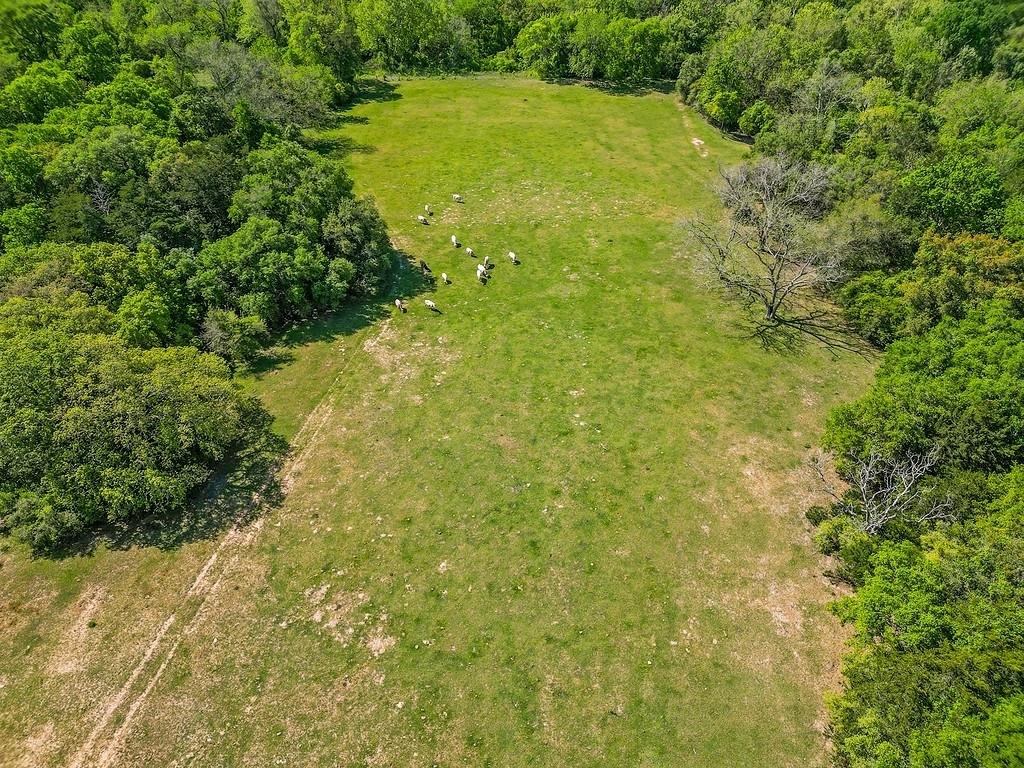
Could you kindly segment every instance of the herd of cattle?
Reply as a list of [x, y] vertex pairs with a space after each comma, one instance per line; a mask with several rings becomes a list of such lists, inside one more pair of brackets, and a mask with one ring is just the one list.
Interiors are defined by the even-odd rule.
[[[482, 284], [486, 284], [490, 277], [490, 271], [494, 266], [489, 256], [484, 256], [483, 262], [477, 264], [476, 271], [476, 278]], [[423, 214], [417, 216], [417, 222], [429, 226], [433, 211], [431, 204], [425, 204]], [[424, 276], [432, 275], [432, 271], [428, 265], [423, 259], [419, 259], [419, 266]], [[424, 303], [429, 310], [440, 313], [440, 310], [435, 302], [429, 299], [425, 299]], [[519, 265], [520, 261], [514, 251], [508, 251], [507, 257], [513, 265]], [[395, 299], [395, 306], [403, 313], [407, 311], [407, 304], [400, 299]], [[450, 239], [453, 248], [463, 248], [462, 244], [454, 233]], [[441, 282], [446, 285], [452, 284], [448, 274], [443, 272], [441, 276]], [[453, 194], [452, 198], [454, 202], [462, 204], [465, 199], [459, 194]], [[472, 258], [476, 256], [473, 248], [466, 246], [465, 253]]]

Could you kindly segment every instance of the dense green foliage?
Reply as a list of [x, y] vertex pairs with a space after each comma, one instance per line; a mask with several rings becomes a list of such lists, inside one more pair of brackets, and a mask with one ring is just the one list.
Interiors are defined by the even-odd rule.
[[296, 141], [301, 128], [321, 120], [350, 94], [359, 51], [347, 20], [326, 6], [121, 1], [99, 8], [39, 0], [0, 5], [0, 331], [0, 532], [11, 532], [41, 552], [98, 525], [175, 512], [262, 421], [257, 406], [230, 379], [234, 369], [257, 355], [269, 331], [337, 307], [349, 295], [376, 292], [389, 263], [388, 235], [372, 203], [353, 199], [351, 183], [341, 166]]

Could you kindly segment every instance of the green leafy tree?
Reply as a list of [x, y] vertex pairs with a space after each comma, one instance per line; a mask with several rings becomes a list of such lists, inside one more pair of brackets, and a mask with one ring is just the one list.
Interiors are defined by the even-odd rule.
[[230, 383], [226, 366], [218, 358], [187, 348], [138, 350], [110, 336], [60, 333], [52, 328], [12, 333], [5, 327], [0, 354], [0, 527], [40, 551], [50, 551], [96, 525], [126, 522], [144, 515], [173, 515], [186, 503], [189, 493], [205, 481], [213, 465], [224, 458], [241, 436], [257, 408]]
[[229, 234], [230, 228], [228, 213], [232, 198], [243, 175], [243, 165], [227, 139], [219, 138], [204, 142], [192, 142], [160, 152], [149, 165], [147, 187], [148, 233], [165, 247], [198, 247]]
[[1017, 196], [1008, 203], [1003, 220], [1002, 236], [1010, 240], [1019, 242], [1024, 240], [1024, 196]]
[[48, 225], [48, 212], [43, 206], [36, 203], [28, 203], [22, 206], [8, 209], [0, 213], [0, 227], [4, 249], [9, 249], [33, 245], [40, 242], [44, 239]]
[[777, 116], [775, 110], [763, 100], [759, 100], [743, 111], [738, 120], [738, 127], [744, 133], [751, 136], [756, 136], [764, 130], [771, 127], [775, 121]]
[[323, 225], [323, 239], [326, 251], [331, 261], [331, 306], [336, 306], [339, 298], [350, 292], [360, 295], [373, 295], [381, 289], [391, 264], [393, 250], [390, 243], [386, 225], [370, 199], [350, 199], [342, 202], [325, 218]]
[[201, 335], [205, 348], [223, 358], [233, 372], [241, 365], [250, 363], [255, 360], [268, 337], [266, 325], [259, 317], [253, 316], [239, 317], [235, 312], [215, 308], [209, 311], [203, 321]]
[[82, 97], [82, 88], [73, 74], [63, 69], [58, 63], [48, 61], [31, 65], [26, 72], [5, 86], [0, 92], [0, 124], [12, 125], [21, 122], [38, 122], [51, 110], [74, 103]]
[[314, 238], [318, 236], [320, 224], [329, 210], [351, 194], [351, 181], [341, 166], [286, 140], [266, 139], [259, 149], [250, 152], [246, 160], [247, 173], [241, 180], [230, 209], [231, 220], [239, 222], [254, 216], [270, 218], [280, 222], [290, 230]]
[[129, 293], [121, 302], [115, 315], [118, 327], [117, 336], [133, 347], [147, 348], [158, 347], [172, 339], [172, 317], [164, 297], [155, 288], [149, 287]]
[[838, 456], [867, 457], [874, 453], [888, 457], [923, 456], [935, 451], [944, 465], [978, 471], [1005, 472], [1024, 459], [1024, 384], [1016, 372], [1024, 357], [1024, 323], [1008, 302], [992, 301], [968, 313], [963, 320], [948, 318], [918, 337], [898, 341], [889, 347], [873, 385], [864, 396], [831, 412], [824, 444]]
[[385, 67], [400, 69], [410, 66], [416, 66], [422, 63], [419, 55], [420, 41], [429, 39], [437, 22], [437, 9], [434, 3], [417, 0], [358, 0], [353, 6], [353, 13], [360, 41], [364, 49], [370, 52]]
[[95, 84], [104, 83], [113, 77], [118, 67], [118, 51], [115, 33], [102, 16], [93, 16], [83, 18], [71, 25], [64, 28], [60, 36], [60, 56], [68, 70], [80, 79]]
[[572, 51], [570, 38], [574, 30], [571, 18], [567, 13], [553, 16], [544, 16], [534, 21], [522, 29], [517, 36], [514, 47], [518, 59], [522, 66], [535, 72], [540, 78], [566, 77], [570, 72], [569, 64]]
[[954, 54], [969, 46], [980, 56], [983, 68], [987, 69], [995, 49], [1004, 31], [1010, 27], [1012, 20], [1010, 13], [1005, 4], [986, 0], [945, 0], [931, 18], [929, 25], [934, 35], [945, 43], [949, 50]]
[[42, 173], [44, 164], [43, 158], [39, 153], [20, 144], [14, 143], [0, 150], [0, 205], [11, 205], [17, 202], [27, 202], [41, 192]]
[[667, 39], [663, 22], [655, 17], [643, 20], [619, 19], [609, 22], [604, 34], [605, 40], [604, 72], [609, 79], [617, 81], [637, 82], [659, 77], [662, 73], [662, 62], [661, 53]]
[[38, 62], [55, 56], [61, 32], [71, 16], [72, 10], [69, 5], [49, 0], [20, 0], [16, 2], [4, 2], [0, 8], [0, 38], [3, 42], [3, 46], [25, 61]]
[[199, 268], [190, 285], [208, 306], [235, 310], [239, 315], [258, 315], [269, 328], [278, 328], [286, 321], [309, 316], [317, 307], [313, 289], [322, 282], [326, 274], [328, 259], [302, 236], [289, 234], [276, 220], [258, 217], [249, 219], [234, 233], [203, 248], [198, 257]]
[[1006, 197], [1002, 179], [992, 166], [973, 156], [959, 153], [952, 153], [938, 161], [921, 167], [907, 174], [899, 181], [894, 200], [899, 211], [943, 232], [993, 232], [999, 230]]

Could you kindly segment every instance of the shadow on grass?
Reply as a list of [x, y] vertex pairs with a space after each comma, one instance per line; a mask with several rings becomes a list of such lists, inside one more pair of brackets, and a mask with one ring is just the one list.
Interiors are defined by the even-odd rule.
[[669, 94], [675, 91], [675, 82], [668, 80], [657, 80], [638, 83], [620, 83], [605, 81], [572, 79], [568, 78], [555, 78], [546, 81], [558, 85], [581, 85], [610, 95], [623, 96], [644, 96], [654, 93]]
[[318, 129], [311, 129], [303, 133], [303, 145], [325, 156], [340, 160], [352, 154], [370, 154], [377, 151], [375, 146], [360, 143], [349, 137], [341, 134], [337, 129], [346, 125], [366, 125], [370, 118], [350, 113], [352, 108], [363, 103], [393, 101], [400, 99], [396, 84], [379, 79], [365, 78], [358, 81], [355, 95], [343, 110], [333, 114], [330, 127], [322, 126]]
[[377, 78], [364, 78], [357, 81], [356, 86], [356, 93], [349, 103], [349, 106], [355, 106], [363, 103], [396, 101], [402, 98], [397, 85], [386, 80]]
[[[173, 550], [185, 544], [214, 537], [233, 527], [242, 526], [280, 505], [285, 495], [280, 482], [280, 470], [291, 449], [287, 441], [272, 430], [272, 416], [254, 401], [238, 450], [216, 470], [210, 480], [195, 493], [182, 512], [149, 517], [123, 524], [111, 524], [87, 534], [57, 550], [46, 552], [45, 557], [58, 558], [91, 554], [101, 543], [114, 551], [137, 547], [154, 547], [164, 550]], [[271, 351], [254, 366], [253, 373], [259, 375], [287, 363], [294, 357], [290, 350], [306, 344], [352, 334], [398, 311], [394, 304], [395, 299], [409, 300], [434, 284], [432, 276], [422, 276], [415, 257], [395, 250], [384, 288], [378, 296], [350, 302], [338, 311], [293, 327], [280, 335]]]
[[101, 541], [111, 549], [119, 550], [135, 547], [154, 547], [164, 550], [173, 550], [189, 543], [215, 537], [230, 528], [247, 525], [269, 510], [279, 506], [284, 497], [279, 478], [279, 470], [289, 451], [288, 441], [271, 430], [272, 418], [260, 407], [254, 410], [253, 422], [247, 428], [238, 452], [216, 471], [208, 483], [194, 495], [191, 501], [182, 512], [110, 529], [94, 538], [93, 545]]
[[395, 299], [406, 301], [436, 286], [436, 282], [432, 275], [423, 275], [418, 265], [419, 258], [397, 249], [392, 255], [392, 260], [385, 286], [377, 296], [360, 299], [353, 299], [341, 309], [317, 318], [304, 321], [283, 332], [277, 336], [262, 357], [250, 366], [250, 371], [258, 377], [289, 363], [295, 358], [292, 350], [310, 343], [328, 341], [341, 336], [350, 335], [398, 311], [394, 304]]
[[174, 550], [185, 544], [214, 537], [233, 526], [241, 526], [251, 522], [270, 508], [277, 506], [283, 498], [277, 473], [289, 450], [288, 442], [271, 430], [272, 418], [262, 407], [254, 403], [248, 414], [248, 420], [235, 453], [215, 470], [210, 480], [193, 494], [183, 510], [144, 518], [124, 523], [113, 523], [89, 532], [60, 548], [40, 554], [47, 557], [59, 559], [67, 557], [89, 555], [101, 544], [113, 550], [124, 550], [135, 547], [155, 547], [162, 550]]
[[351, 154], [371, 154], [377, 151], [376, 147], [358, 142], [350, 137], [333, 132], [305, 136], [303, 142], [307, 147], [326, 157], [337, 160], [342, 160]]
[[876, 357], [878, 351], [839, 319], [830, 322], [826, 321], [804, 322], [797, 321], [767, 325], [755, 318], [746, 317], [735, 321], [733, 338], [749, 341], [755, 341], [766, 351], [783, 356], [799, 355], [811, 347], [817, 347], [825, 351], [834, 359], [848, 353], [870, 360]]
[[352, 124], [364, 125], [369, 123], [369, 118], [361, 115], [356, 115], [346, 112], [340, 112], [335, 117], [334, 122], [345, 125]]

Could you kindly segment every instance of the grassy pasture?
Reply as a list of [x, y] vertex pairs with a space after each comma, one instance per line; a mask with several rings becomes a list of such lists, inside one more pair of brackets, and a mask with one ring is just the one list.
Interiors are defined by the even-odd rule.
[[[710, 188], [718, 168], [743, 154], [665, 93], [625, 94], [514, 79], [410, 80], [380, 89], [317, 139], [324, 151], [344, 153], [360, 192], [374, 195], [402, 252], [452, 277], [452, 285], [425, 284], [404, 265], [389, 296], [293, 331], [249, 384], [265, 401], [294, 447], [282, 477], [283, 497], [243, 530], [168, 545], [101, 546], [91, 554], [55, 562], [31, 561], [17, 550], [0, 556], [0, 765], [235, 766], [810, 766], [822, 764], [821, 692], [834, 676], [839, 630], [824, 608], [831, 595], [800, 514], [814, 487], [800, 466], [830, 404], [857, 393], [871, 372], [863, 361], [820, 353], [776, 356], [737, 336], [731, 307], [698, 283], [680, 219], [721, 215]], [[487, 287], [475, 283], [475, 263], [487, 254], [497, 263]], [[450, 246], [451, 233], [476, 250], [474, 260]], [[428, 201], [436, 212], [429, 227], [414, 220]], [[410, 302], [405, 316], [389, 304], [398, 295]], [[511, 248], [523, 261], [515, 268], [502, 255]], [[441, 307], [437, 316], [422, 304], [428, 296]]]

